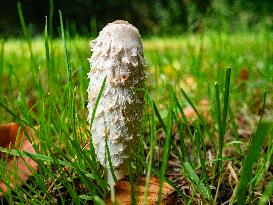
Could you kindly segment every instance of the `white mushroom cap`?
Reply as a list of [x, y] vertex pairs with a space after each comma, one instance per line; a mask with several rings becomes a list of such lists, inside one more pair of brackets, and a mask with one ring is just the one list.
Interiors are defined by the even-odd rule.
[[[138, 70], [137, 67], [144, 67], [145, 63], [143, 53], [143, 48], [140, 35], [137, 28], [130, 24], [126, 21], [121, 20], [117, 20], [109, 24], [103, 28], [98, 37], [94, 40], [90, 42], [91, 50], [92, 48], [93, 53], [89, 61], [93, 68], [98, 69], [111, 69], [113, 75], [111, 81], [118, 83], [122, 83], [127, 80], [129, 73], [136, 75], [138, 76], [134, 79], [138, 79], [141, 78], [141, 80], [145, 78], [145, 73], [143, 69]], [[127, 83], [138, 83], [133, 81]], [[119, 68], [121, 67], [125, 69]]]

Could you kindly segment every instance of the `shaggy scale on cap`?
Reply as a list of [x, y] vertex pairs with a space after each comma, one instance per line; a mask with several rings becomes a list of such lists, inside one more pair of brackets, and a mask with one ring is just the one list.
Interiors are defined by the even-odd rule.
[[127, 172], [127, 166], [128, 160], [133, 156], [136, 151], [136, 147], [140, 136], [140, 128], [144, 102], [144, 92], [140, 89], [144, 87], [144, 81], [146, 76], [144, 71], [145, 63], [141, 38], [137, 28], [125, 21], [118, 20], [104, 27], [97, 38], [90, 42], [91, 50], [94, 52], [89, 60], [91, 69], [87, 76], [90, 80], [88, 91], [88, 121], [91, 122], [91, 118], [95, 103], [97, 97], [103, 82], [106, 76], [106, 84], [97, 108], [94, 121], [91, 130], [93, 142], [98, 159], [102, 165], [107, 167], [108, 171], [108, 182], [112, 187], [114, 184], [113, 177], [110, 171], [109, 164], [106, 153], [106, 139], [110, 154], [112, 164], [117, 179], [122, 178]]

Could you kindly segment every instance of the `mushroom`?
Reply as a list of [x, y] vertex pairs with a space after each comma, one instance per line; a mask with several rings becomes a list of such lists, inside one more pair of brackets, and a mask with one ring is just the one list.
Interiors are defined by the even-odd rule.
[[[96, 104], [96, 100], [104, 80], [106, 77], [106, 83], [98, 105], [96, 111], [93, 123], [90, 127], [92, 135], [92, 139], [96, 154], [100, 164], [106, 167], [108, 171], [108, 182], [111, 187], [115, 184], [113, 175], [110, 169], [112, 165], [112, 170], [117, 180], [123, 178], [127, 173], [127, 169], [128, 159], [132, 158], [136, 152], [136, 147], [140, 137], [141, 120], [144, 104], [144, 83], [146, 76], [144, 69], [145, 63], [141, 38], [137, 28], [125, 21], [121, 20], [117, 20], [104, 27], [97, 38], [90, 42], [91, 50], [94, 52], [89, 60], [91, 69], [87, 76], [90, 80], [88, 91], [88, 120], [91, 125], [92, 113]], [[106, 146], [106, 142], [108, 147], [111, 161], [107, 155]]]

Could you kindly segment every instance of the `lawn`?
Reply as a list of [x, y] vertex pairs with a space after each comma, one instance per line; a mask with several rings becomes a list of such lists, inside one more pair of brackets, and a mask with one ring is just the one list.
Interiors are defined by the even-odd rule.
[[[131, 169], [129, 178], [134, 177], [155, 175], [175, 188], [181, 204], [221, 204], [225, 203], [252, 204], [273, 202], [272, 194], [273, 188], [273, 148], [272, 144], [273, 104], [273, 32], [260, 31], [256, 33], [226, 33], [210, 32], [202, 34], [187, 34], [177, 37], [160, 38], [156, 37], [144, 38], [144, 49], [147, 66], [146, 97], [146, 104], [142, 121], [142, 133], [135, 159], [129, 162]], [[109, 190], [104, 175], [105, 170], [100, 168], [90, 142], [91, 134], [88, 130], [86, 111], [89, 64], [87, 59], [92, 55], [88, 44], [91, 39], [82, 37], [71, 37], [66, 32], [66, 40], [59, 38], [55, 39], [40, 37], [31, 38], [25, 33], [26, 38], [16, 39], [0, 40], [0, 123], [6, 123], [15, 121], [34, 130], [38, 139], [34, 146], [37, 153], [30, 156], [39, 164], [39, 170], [22, 186], [9, 191], [1, 199], [2, 203], [45, 204], [56, 203], [85, 204], [91, 201], [101, 205]], [[1, 178], [6, 180], [10, 172], [6, 172], [1, 162]], [[88, 143], [91, 149], [84, 149]], [[0, 151], [10, 152], [7, 148]]]

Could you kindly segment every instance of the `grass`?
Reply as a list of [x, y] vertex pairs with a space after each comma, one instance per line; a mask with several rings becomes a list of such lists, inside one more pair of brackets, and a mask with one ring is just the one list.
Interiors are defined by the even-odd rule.
[[[176, 189], [182, 204], [195, 204], [206, 203], [210, 204], [233, 203], [265, 204], [272, 199], [273, 166], [272, 161], [273, 148], [272, 144], [273, 76], [273, 53], [272, 32], [264, 30], [258, 33], [237, 33], [233, 34], [221, 33], [187, 34], [174, 38], [146, 38], [144, 44], [148, 76], [146, 94], [146, 105], [142, 122], [142, 133], [135, 158], [130, 163], [129, 177], [130, 181], [146, 173], [146, 189], [148, 189], [150, 176], [155, 175], [159, 177], [161, 182], [165, 181]], [[60, 11], [61, 29], [61, 38], [51, 39], [51, 18], [45, 28], [45, 36], [31, 38], [26, 28], [26, 24], [19, 4], [18, 6], [24, 39], [16, 39], [0, 40], [0, 91], [1, 123], [16, 121], [36, 129], [39, 144], [34, 144], [37, 154], [29, 154], [2, 148], [0, 151], [19, 156], [30, 156], [38, 162], [39, 170], [28, 182], [12, 191], [7, 192], [1, 200], [2, 203], [32, 203], [85, 204], [92, 201], [96, 204], [103, 204], [109, 190], [105, 176], [105, 170], [101, 168], [95, 156], [87, 121], [86, 108], [89, 65], [87, 59], [91, 54], [88, 44], [90, 39], [76, 36], [72, 38], [63, 26], [61, 13]], [[198, 116], [193, 120], [186, 115], [185, 108], [191, 106]], [[147, 190], [144, 197], [147, 201]], [[102, 85], [102, 90], [107, 78]], [[269, 91], [264, 95], [264, 90]], [[34, 127], [39, 124], [39, 129]], [[206, 100], [207, 105], [202, 104]], [[91, 149], [85, 149], [88, 145]], [[131, 198], [135, 198], [134, 192]]]

